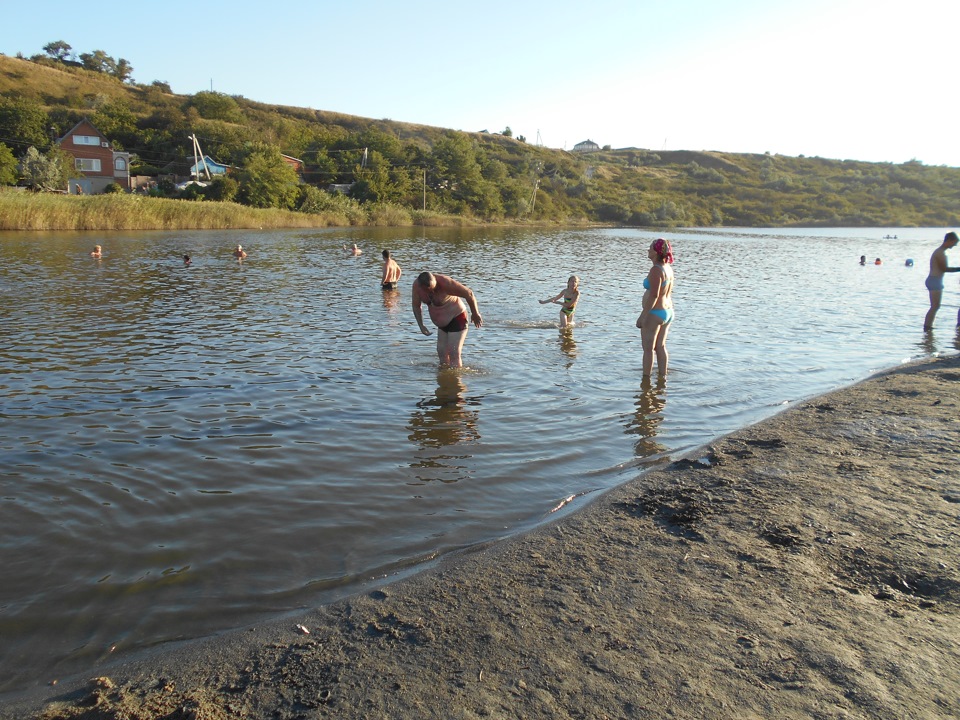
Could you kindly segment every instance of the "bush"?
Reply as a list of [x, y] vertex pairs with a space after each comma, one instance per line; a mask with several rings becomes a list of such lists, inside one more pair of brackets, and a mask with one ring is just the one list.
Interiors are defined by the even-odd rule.
[[365, 223], [367, 218], [366, 213], [358, 201], [338, 193], [328, 193], [315, 187], [305, 185], [300, 187], [300, 197], [297, 209], [301, 212], [313, 214], [324, 214], [337, 216], [346, 220], [346, 224], [357, 225]]
[[111, 194], [124, 193], [125, 191], [123, 187], [116, 182], [112, 182], [105, 187], [103, 191], [104, 194]]
[[203, 196], [208, 200], [222, 202], [228, 202], [233, 201], [237, 194], [239, 189], [239, 184], [233, 178], [227, 177], [217, 177], [205, 188], [202, 191]]

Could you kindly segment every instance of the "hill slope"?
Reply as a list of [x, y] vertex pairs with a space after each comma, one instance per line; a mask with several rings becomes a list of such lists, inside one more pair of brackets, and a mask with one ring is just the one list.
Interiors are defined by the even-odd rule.
[[687, 151], [657, 152], [632, 147], [580, 155], [531, 145], [522, 140], [489, 133], [467, 133], [388, 120], [377, 120], [312, 109], [262, 104], [241, 97], [203, 91], [189, 96], [171, 94], [163, 83], [127, 85], [107, 75], [45, 58], [22, 59], [0, 56], [0, 139], [19, 157], [29, 145], [48, 144], [86, 116], [119, 147], [136, 154], [135, 173], [185, 175], [192, 160], [191, 134], [197, 134], [204, 151], [219, 161], [244, 166], [253, 148], [272, 147], [304, 161], [304, 181], [315, 186], [350, 185], [352, 197], [361, 202], [387, 203], [494, 220], [591, 221], [648, 226], [697, 225], [766, 226], [803, 225], [860, 226], [960, 226], [960, 169], [911, 162], [900, 165], [816, 158]]

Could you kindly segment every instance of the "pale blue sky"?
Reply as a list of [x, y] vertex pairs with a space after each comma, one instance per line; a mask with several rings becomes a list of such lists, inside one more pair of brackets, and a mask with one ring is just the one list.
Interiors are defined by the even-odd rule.
[[955, 0], [599, 0], [586, 3], [504, 0], [468, 4], [437, 0], [278, 3], [238, 1], [101, 2], [92, 6], [56, 0], [36, 4], [3, 0], [0, 53], [35, 55], [50, 41], [65, 40], [76, 53], [99, 50], [132, 63], [136, 82], [166, 81], [181, 95], [209, 89], [261, 101], [466, 130], [512, 131], [550, 147], [568, 148], [585, 139], [616, 147], [770, 153], [901, 163], [915, 158], [929, 165], [959, 165], [955, 48], [960, 6]]

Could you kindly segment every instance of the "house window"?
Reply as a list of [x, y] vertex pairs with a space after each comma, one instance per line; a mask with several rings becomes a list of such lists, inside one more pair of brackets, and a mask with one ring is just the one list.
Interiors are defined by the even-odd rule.
[[101, 168], [101, 163], [100, 159], [75, 158], [75, 163], [76, 169], [85, 172], [100, 172]]
[[100, 140], [99, 136], [79, 135], [73, 135], [73, 143], [77, 145], [87, 145], [100, 146]]
[[124, 159], [118, 156], [115, 160], [115, 171], [126, 171], [126, 163]]

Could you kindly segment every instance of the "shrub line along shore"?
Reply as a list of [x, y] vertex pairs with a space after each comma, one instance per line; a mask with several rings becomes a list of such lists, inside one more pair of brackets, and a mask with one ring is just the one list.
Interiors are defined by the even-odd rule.
[[[312, 213], [289, 210], [255, 208], [229, 202], [187, 201], [128, 194], [107, 194], [91, 196], [73, 196], [0, 189], [0, 231], [141, 231], [164, 230], [283, 229], [363, 226], [368, 227], [465, 227], [501, 224], [520, 226], [559, 226], [559, 223], [529, 223], [518, 220], [493, 223], [469, 217], [414, 210], [388, 204], [376, 204], [343, 212], [332, 210]], [[580, 227], [599, 225], [587, 222], [571, 223], [563, 225]]]
[[0, 718], [90, 719], [231, 718], [952, 718], [960, 716], [960, 488], [956, 449], [960, 440], [960, 357], [953, 356], [895, 368], [855, 385], [802, 403], [768, 420], [725, 437], [686, 458], [652, 469], [568, 516], [529, 533], [456, 555], [423, 572], [294, 617], [154, 652], [134, 662], [99, 667], [0, 708]]

